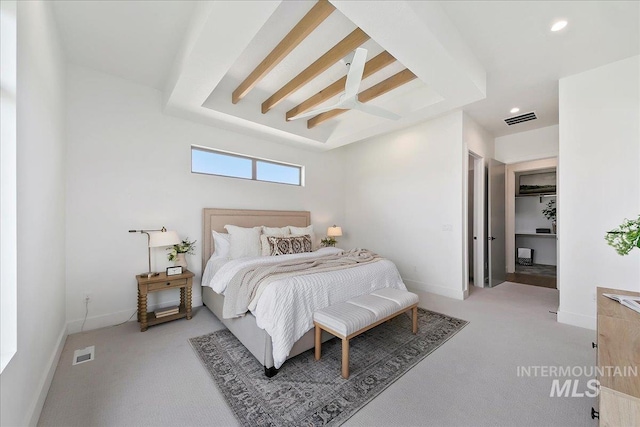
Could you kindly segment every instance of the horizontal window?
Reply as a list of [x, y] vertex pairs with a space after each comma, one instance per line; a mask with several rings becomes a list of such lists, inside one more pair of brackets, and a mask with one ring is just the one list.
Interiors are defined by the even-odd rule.
[[241, 178], [252, 179], [252, 171], [253, 167], [251, 159], [192, 148], [192, 172]]
[[198, 173], [239, 178], [301, 186], [303, 181], [302, 175], [304, 170], [301, 166], [283, 163], [232, 153], [192, 146], [191, 148], [192, 156], [192, 173]]

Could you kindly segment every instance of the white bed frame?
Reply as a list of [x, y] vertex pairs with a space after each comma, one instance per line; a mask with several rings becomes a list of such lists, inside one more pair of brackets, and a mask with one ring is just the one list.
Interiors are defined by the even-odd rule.
[[[203, 270], [214, 251], [214, 245], [211, 230], [225, 233], [224, 225], [234, 225], [244, 227], [264, 226], [273, 227], [283, 227], [289, 225], [299, 227], [305, 227], [310, 225], [310, 212], [306, 211], [245, 210], [240, 210], [209, 208], [203, 208], [203, 243], [202, 262]], [[202, 286], [203, 303], [242, 343], [264, 366], [266, 376], [271, 377], [277, 373], [273, 360], [273, 350], [271, 338], [266, 331], [257, 327], [255, 318], [250, 312], [240, 318], [224, 319], [222, 315], [224, 296], [216, 293], [209, 286]], [[314, 332], [312, 328], [295, 343], [287, 358], [290, 358], [314, 347]], [[323, 342], [334, 337], [326, 332], [322, 338]]]

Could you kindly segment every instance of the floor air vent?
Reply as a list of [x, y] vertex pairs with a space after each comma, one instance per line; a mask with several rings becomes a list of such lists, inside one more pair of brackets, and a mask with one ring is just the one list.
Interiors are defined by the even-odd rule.
[[517, 124], [537, 119], [535, 112], [530, 112], [524, 114], [504, 119], [507, 125], [511, 126]]
[[73, 365], [75, 365], [83, 363], [94, 360], [95, 350], [95, 346], [90, 346], [83, 349], [75, 350], [73, 360]]

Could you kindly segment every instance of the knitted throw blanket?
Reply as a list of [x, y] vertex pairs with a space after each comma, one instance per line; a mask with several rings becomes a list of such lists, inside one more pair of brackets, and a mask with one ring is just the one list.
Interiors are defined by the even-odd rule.
[[259, 287], [266, 285], [274, 281], [283, 279], [288, 277], [340, 270], [378, 261], [382, 259], [379, 255], [365, 249], [352, 249], [341, 254], [320, 256], [313, 258], [297, 259], [265, 265], [247, 267], [239, 271], [231, 280], [226, 288], [223, 309], [223, 318], [229, 318], [240, 317], [246, 313], [251, 302], [256, 296]]

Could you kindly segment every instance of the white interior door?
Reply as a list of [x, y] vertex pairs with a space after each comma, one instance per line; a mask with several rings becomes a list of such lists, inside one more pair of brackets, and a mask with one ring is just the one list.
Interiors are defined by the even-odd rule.
[[505, 221], [505, 191], [506, 165], [494, 159], [490, 159], [489, 163], [488, 186], [488, 250], [489, 258], [488, 262], [489, 272], [489, 277], [488, 284], [492, 287], [498, 285], [506, 280], [506, 271], [505, 230], [506, 226]]
[[485, 265], [487, 261], [487, 257], [485, 248], [486, 244], [486, 211], [487, 207], [486, 203], [487, 199], [486, 183], [485, 171], [486, 167], [484, 159], [476, 156], [470, 152], [473, 158], [473, 214], [472, 238], [473, 252], [473, 282], [474, 286], [481, 287], [487, 286], [489, 276], [485, 274]]

